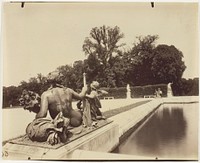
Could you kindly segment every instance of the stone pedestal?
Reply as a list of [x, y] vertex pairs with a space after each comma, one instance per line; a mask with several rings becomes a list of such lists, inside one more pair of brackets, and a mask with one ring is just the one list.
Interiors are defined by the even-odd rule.
[[104, 126], [75, 140], [58, 148], [47, 148], [31, 145], [15, 144], [11, 143], [7, 143], [3, 148], [3, 159], [16, 160], [20, 159], [21, 160], [26, 160], [30, 159], [37, 160], [70, 160], [72, 156], [73, 151], [77, 149], [90, 151], [109, 152], [111, 151], [118, 145], [119, 141], [119, 126], [113, 123]]

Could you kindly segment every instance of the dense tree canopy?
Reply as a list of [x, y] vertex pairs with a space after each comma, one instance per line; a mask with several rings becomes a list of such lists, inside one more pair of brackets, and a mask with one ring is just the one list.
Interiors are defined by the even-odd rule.
[[3, 107], [14, 106], [19, 105], [18, 102], [19, 97], [20, 99], [21, 91], [22, 91], [19, 87], [13, 86], [9, 86], [11, 87], [3, 87]]
[[183, 61], [182, 60], [183, 56], [182, 52], [178, 50], [175, 46], [171, 45], [172, 46], [164, 45], [158, 45], [154, 50], [154, 57], [153, 57], [151, 70], [155, 79], [156, 82], [159, 83], [167, 83], [171, 82], [175, 83], [179, 81], [180, 81], [181, 78], [184, 71], [186, 67]]
[[176, 82], [180, 81], [181, 78], [184, 71], [186, 67], [183, 61], [182, 62], [183, 56], [182, 52], [178, 50], [175, 46], [161, 45], [155, 46], [155, 42], [158, 38], [158, 36], [151, 36], [149, 35], [145, 37], [138, 37], [138, 43], [134, 44], [133, 48], [128, 52], [124, 55], [124, 59], [128, 60], [126, 64], [129, 64], [129, 68], [127, 70], [127, 75], [128, 81], [130, 81], [132, 85], [140, 85], [155, 84], [164, 83], [166, 84], [170, 82], [176, 83]]
[[151, 70], [152, 62], [154, 55], [153, 51], [155, 47], [155, 42], [158, 38], [158, 36], [157, 35], [153, 36], [149, 35], [145, 37], [139, 36], [141, 37], [137, 37], [138, 41], [135, 43], [134, 44], [133, 48], [124, 55], [126, 56], [124, 56], [127, 61], [127, 64], [129, 64], [129, 68], [127, 70], [127, 80], [133, 85], [139, 85], [154, 84], [154, 80], [153, 75]]

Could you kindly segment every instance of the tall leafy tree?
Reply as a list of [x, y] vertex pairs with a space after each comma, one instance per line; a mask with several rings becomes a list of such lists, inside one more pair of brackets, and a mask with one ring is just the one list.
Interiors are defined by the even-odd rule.
[[74, 62], [73, 66], [73, 70], [72, 71], [74, 76], [75, 76], [74, 80], [76, 87], [76, 89], [81, 89], [81, 88], [83, 85], [83, 74], [86, 70], [86, 65], [84, 61], [80, 60], [75, 62]]
[[129, 64], [125, 58], [125, 57], [120, 56], [115, 58], [115, 62], [112, 68], [112, 70], [115, 76], [114, 78], [115, 80], [115, 86], [118, 87], [122, 87], [126, 86], [129, 82], [126, 77], [127, 73], [126, 75], [126, 72], [129, 67]]
[[126, 59], [129, 66], [126, 72], [127, 77], [127, 81], [133, 85], [140, 85], [153, 84], [153, 76], [151, 70], [152, 58], [153, 60], [154, 55], [153, 51], [155, 47], [155, 42], [158, 38], [158, 36], [156, 35], [149, 35], [144, 37], [142, 36], [137, 37], [137, 42], [135, 42], [133, 48], [124, 54], [123, 60], [124, 59], [125, 61]]
[[60, 66], [56, 69], [59, 71], [60, 75], [59, 79], [57, 80], [61, 81], [61, 84], [67, 87], [73, 88], [73, 90], [76, 86], [75, 83], [75, 79], [76, 77], [74, 73], [73, 75], [73, 67], [69, 65], [62, 65], [64, 66]]
[[120, 28], [116, 26], [114, 28], [103, 26], [102, 27], [98, 27], [92, 28], [91, 33], [90, 31], [90, 36], [88, 37], [84, 40], [83, 49], [86, 55], [93, 55], [98, 61], [104, 65], [111, 64], [112, 64], [112, 60], [119, 52], [119, 48], [125, 44], [119, 44], [120, 38], [121, 40], [124, 36], [124, 34], [120, 32]]
[[154, 56], [152, 62], [151, 70], [155, 79], [156, 82], [157, 80], [157, 83], [168, 83], [170, 82], [177, 83], [180, 81], [184, 71], [186, 68], [186, 67], [182, 59], [183, 59], [183, 55], [181, 51], [178, 50], [175, 46], [171, 45], [172, 46], [164, 45], [158, 45], [154, 50]]
[[88, 57], [87, 59], [88, 67], [87, 72], [90, 76], [90, 80], [97, 80], [97, 79], [101, 82], [102, 86], [110, 87], [114, 87], [116, 86], [115, 79], [115, 74], [114, 74], [112, 69], [114, 64], [115, 64], [115, 58], [121, 54], [120, 47], [121, 47], [125, 44], [119, 44], [120, 40], [124, 37], [124, 34], [120, 32], [120, 31], [119, 27], [115, 26], [116, 27], [112, 28], [108, 26], [103, 26], [99, 27], [92, 28], [90, 35], [91, 36], [85, 38], [83, 46], [83, 50]]

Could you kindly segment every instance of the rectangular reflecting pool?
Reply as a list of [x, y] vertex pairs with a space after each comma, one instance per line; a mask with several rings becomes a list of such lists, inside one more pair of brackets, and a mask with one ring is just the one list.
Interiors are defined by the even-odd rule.
[[147, 157], [154, 157], [159, 159], [172, 160], [184, 159], [185, 160], [198, 160], [198, 121], [199, 115], [198, 111], [199, 103], [193, 103], [191, 104], [166, 104], [162, 105], [135, 131], [123, 142], [117, 148], [113, 153], [127, 154]]

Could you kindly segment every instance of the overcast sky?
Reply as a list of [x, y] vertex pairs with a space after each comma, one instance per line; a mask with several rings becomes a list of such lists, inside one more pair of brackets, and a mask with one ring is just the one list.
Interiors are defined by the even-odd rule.
[[3, 31], [2, 35], [3, 41], [3, 86], [18, 85], [23, 80], [27, 81], [31, 77], [35, 77], [39, 73], [45, 75], [54, 70], [59, 66], [73, 63], [73, 61], [85, 59], [82, 47], [85, 37], [89, 36], [90, 30], [94, 27], [99, 27], [103, 25], [114, 27], [118, 26], [125, 36], [121, 41], [127, 44], [124, 48], [130, 48], [136, 40], [136, 36], [143, 35], [159, 35], [159, 39], [156, 44], [162, 44], [173, 45], [183, 52], [185, 63], [187, 67], [182, 77], [189, 78], [198, 77], [198, 34], [198, 16], [198, 3], [155, 3], [155, 7], [151, 8], [151, 3], [25, 3], [25, 7], [21, 9], [21, 3], [3, 3], [2, 24]]

